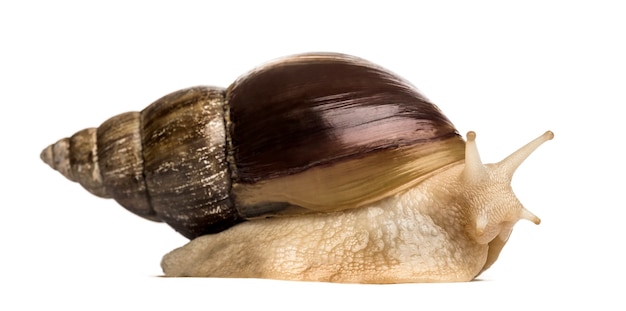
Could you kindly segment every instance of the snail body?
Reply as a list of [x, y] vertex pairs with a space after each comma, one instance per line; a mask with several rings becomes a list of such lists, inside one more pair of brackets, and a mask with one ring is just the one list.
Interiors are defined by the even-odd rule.
[[494, 263], [519, 218], [539, 223], [539, 219], [520, 205], [509, 184], [515, 169], [539, 145], [553, 136], [549, 131], [497, 164], [482, 165], [476, 148], [474, 132], [469, 132], [467, 144], [440, 110], [404, 80], [378, 66], [356, 57], [330, 53], [312, 53], [292, 56], [266, 64], [237, 79], [229, 88], [195, 87], [168, 94], [140, 112], [131, 112], [112, 117], [97, 128], [86, 129], [47, 147], [40, 156], [48, 164], [99, 197], [111, 197], [132, 212], [147, 219], [163, 221], [193, 241], [163, 257], [162, 266], [166, 276], [258, 277], [297, 280], [376, 283], [455, 281], [469, 281]]

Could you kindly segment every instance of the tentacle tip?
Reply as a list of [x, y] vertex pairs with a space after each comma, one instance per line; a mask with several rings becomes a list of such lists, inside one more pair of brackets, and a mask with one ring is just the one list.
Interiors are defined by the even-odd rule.
[[476, 138], [476, 133], [474, 131], [471, 131], [467, 132], [466, 136], [468, 141], [474, 141]]
[[529, 211], [523, 208], [522, 213], [520, 218], [523, 219], [525, 219], [530, 221], [537, 225], [538, 225], [541, 223], [541, 219]]
[[553, 132], [548, 130], [549, 131], [546, 131], [543, 135], [546, 140], [552, 140], [554, 138], [554, 134]]

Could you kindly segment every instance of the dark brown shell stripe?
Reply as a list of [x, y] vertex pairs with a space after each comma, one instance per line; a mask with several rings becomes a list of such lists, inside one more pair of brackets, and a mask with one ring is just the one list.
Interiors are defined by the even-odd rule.
[[343, 159], [361, 156], [375, 150], [395, 148], [433, 140], [452, 138], [458, 134], [449, 120], [432, 104], [411, 85], [389, 72], [362, 59], [340, 54], [304, 54], [277, 61], [243, 76], [229, 88], [227, 95], [232, 125], [230, 129], [237, 169], [236, 181], [240, 183], [250, 183], [296, 173], [318, 165], [324, 165]]
[[234, 181], [232, 194], [239, 213], [246, 218], [268, 217], [274, 215], [290, 215], [314, 212], [330, 212], [359, 207], [392, 195], [416, 185], [428, 174], [440, 168], [464, 159], [464, 142], [451, 123], [442, 113], [410, 84], [387, 70], [361, 59], [347, 55], [318, 53], [292, 56], [263, 66], [241, 77], [227, 90], [227, 104], [231, 110], [228, 125], [231, 136]]

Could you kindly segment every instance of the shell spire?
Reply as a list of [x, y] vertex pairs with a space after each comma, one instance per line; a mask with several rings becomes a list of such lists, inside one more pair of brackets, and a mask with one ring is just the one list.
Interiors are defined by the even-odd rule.
[[[165, 222], [186, 237], [191, 238], [222, 230], [240, 221], [229, 198], [230, 183], [224, 149], [225, 141], [225, 130], [223, 122], [223, 110], [224, 89], [212, 87], [192, 87], [166, 95], [139, 112], [126, 112], [110, 118], [97, 128], [90, 128], [80, 131], [68, 138], [64, 138], [44, 149], [41, 154], [42, 160], [70, 180], [79, 183], [90, 192], [100, 197], [114, 199], [128, 210], [146, 219]], [[170, 157], [178, 158], [175, 163]]]
[[89, 128], [78, 132], [70, 137], [61, 139], [55, 143], [50, 145], [41, 152], [40, 157], [44, 162], [70, 180], [81, 184], [87, 190], [94, 195], [105, 198], [110, 198], [104, 186], [97, 158], [97, 128]]

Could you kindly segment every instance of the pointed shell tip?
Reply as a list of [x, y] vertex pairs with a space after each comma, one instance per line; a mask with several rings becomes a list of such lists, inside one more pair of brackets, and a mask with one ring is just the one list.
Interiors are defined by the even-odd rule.
[[41, 154], [40, 152], [40, 157], [43, 162], [47, 164], [54, 169], [52, 146], [53, 145], [51, 145], [42, 150]]

